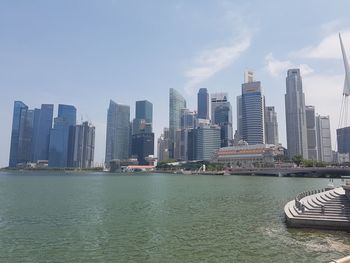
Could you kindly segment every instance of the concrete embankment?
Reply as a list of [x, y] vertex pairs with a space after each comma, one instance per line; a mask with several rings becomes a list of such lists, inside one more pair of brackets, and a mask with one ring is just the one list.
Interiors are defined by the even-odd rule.
[[313, 191], [300, 194], [293, 200], [287, 203], [284, 208], [287, 226], [299, 228], [313, 228], [335, 230], [339, 230], [350, 231], [350, 200], [346, 197], [344, 188], [340, 187], [331, 190], [323, 191]]

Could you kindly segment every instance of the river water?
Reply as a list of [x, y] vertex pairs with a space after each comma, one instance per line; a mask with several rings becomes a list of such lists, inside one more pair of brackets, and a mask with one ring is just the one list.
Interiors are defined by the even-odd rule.
[[[327, 262], [350, 254], [350, 235], [344, 232], [291, 229], [287, 229], [284, 223], [283, 206], [300, 191], [323, 188], [329, 184], [328, 179], [237, 176], [201, 176], [150, 174], [126, 176], [92, 173], [0, 172], [0, 262], [176, 262]], [[334, 185], [341, 185], [340, 179], [334, 179]]]

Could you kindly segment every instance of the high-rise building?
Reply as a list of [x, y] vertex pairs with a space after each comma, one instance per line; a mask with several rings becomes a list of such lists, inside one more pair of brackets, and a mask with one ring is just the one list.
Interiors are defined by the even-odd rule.
[[82, 124], [73, 126], [70, 127], [69, 142], [70, 145], [69, 149], [68, 166], [71, 167], [85, 168], [89, 168], [93, 167], [94, 160], [95, 138], [95, 127], [87, 122], [83, 122]]
[[137, 156], [138, 164], [143, 165], [147, 164], [146, 157], [147, 157], [154, 154], [154, 133], [140, 133], [136, 134], [132, 134], [132, 154], [136, 156]]
[[180, 129], [181, 127], [181, 109], [187, 108], [186, 107], [186, 101], [182, 95], [179, 92], [172, 88], [170, 88], [169, 99], [169, 158], [171, 159], [175, 158], [176, 138], [176, 131]]
[[286, 81], [285, 109], [286, 115], [286, 122], [287, 140], [288, 154], [290, 158], [296, 155], [302, 155], [306, 159], [308, 159], [307, 129], [306, 127], [305, 104], [305, 98], [302, 87], [302, 80], [299, 69], [289, 69], [287, 74]]
[[206, 88], [200, 88], [198, 93], [197, 96], [197, 117], [200, 119], [209, 119], [209, 96], [208, 92]]
[[265, 106], [265, 143], [267, 144], [271, 144], [278, 145], [279, 141], [278, 133], [278, 129], [277, 114], [275, 110], [275, 107], [271, 106], [267, 106], [266, 108]]
[[52, 128], [53, 114], [54, 104], [42, 104], [40, 110], [34, 114], [39, 116], [39, 118], [35, 117], [34, 119], [37, 120], [37, 124], [33, 126], [35, 127], [33, 143], [34, 147], [34, 154], [33, 159], [34, 161], [41, 160], [48, 160], [49, 158], [50, 131]]
[[134, 121], [133, 119], [132, 136], [132, 144], [131, 142], [132, 147], [131, 151], [132, 155], [137, 156], [138, 162], [140, 164], [148, 164], [145, 158], [149, 156], [154, 154], [154, 134], [152, 131], [153, 107], [152, 103], [146, 100], [141, 101], [136, 101], [136, 112]]
[[313, 160], [318, 160], [317, 138], [316, 127], [316, 119], [315, 108], [316, 107], [307, 105], [305, 108], [306, 123], [307, 133], [308, 154], [308, 159]]
[[237, 120], [237, 136], [238, 138], [242, 138], [243, 132], [243, 123], [242, 118], [243, 120], [242, 105], [242, 95], [236, 97], [236, 102]]
[[164, 161], [169, 160], [169, 130], [168, 128], [164, 128], [164, 130], [160, 137], [158, 138], [157, 147], [158, 152], [157, 157], [158, 155], [158, 161]]
[[[31, 158], [33, 162], [35, 162], [37, 161], [36, 157], [37, 145], [37, 140], [40, 140], [40, 137], [38, 136], [39, 128], [40, 116], [40, 112], [41, 110], [37, 108], [34, 109], [33, 127], [32, 136], [32, 140], [31, 145], [32, 143], [31, 152]], [[47, 158], [46, 160], [48, 160]]]
[[107, 117], [106, 143], [105, 163], [108, 165], [111, 160], [117, 159], [121, 160], [125, 160], [129, 158], [129, 147], [130, 141], [129, 137], [130, 125], [130, 106], [118, 104], [111, 100], [110, 101]]
[[19, 135], [18, 146], [17, 159], [17, 163], [21, 163], [23, 164], [29, 162], [31, 162], [32, 158], [32, 142], [33, 132], [34, 114], [34, 110], [22, 109], [20, 120]]
[[225, 105], [228, 101], [228, 93], [224, 92], [225, 93], [215, 93], [211, 94], [211, 120], [213, 124], [216, 123], [215, 118], [215, 112], [216, 108], [222, 105]]
[[188, 158], [188, 153], [187, 155], [188, 147], [188, 132], [189, 130], [194, 128], [196, 123], [196, 113], [187, 109], [181, 109], [180, 127], [181, 128], [176, 131], [176, 137], [174, 153], [175, 153], [174, 158], [178, 160], [187, 160]]
[[242, 84], [242, 134], [241, 136], [244, 141], [251, 145], [258, 144], [263, 144], [265, 141], [265, 127], [264, 114], [265, 102], [264, 97], [262, 94], [262, 90], [260, 81], [255, 81]]
[[68, 155], [70, 150], [69, 139], [70, 128], [76, 125], [76, 109], [74, 106], [68, 105], [59, 104], [58, 109], [58, 116], [54, 120], [54, 125], [53, 129], [51, 129], [50, 133], [49, 154], [49, 158], [48, 163], [49, 167], [68, 167]]
[[322, 116], [318, 115], [316, 118], [317, 143], [318, 155], [318, 160], [325, 162], [332, 162], [333, 160], [331, 141], [330, 121], [329, 116]]
[[198, 160], [202, 160], [209, 161], [213, 158], [215, 151], [219, 149], [221, 144], [221, 138], [220, 134], [221, 130], [219, 126], [215, 125], [200, 125], [196, 130], [196, 159]]
[[225, 147], [233, 145], [232, 144], [233, 137], [232, 122], [232, 110], [230, 102], [227, 101], [227, 102], [215, 108], [215, 115], [214, 113], [215, 119], [215, 123], [213, 124], [217, 124], [220, 127], [221, 131], [221, 147]]
[[23, 102], [19, 101], [15, 101], [14, 104], [13, 115], [12, 124], [11, 139], [10, 150], [9, 163], [9, 167], [17, 167], [15, 166], [19, 163], [18, 160], [18, 153], [19, 141], [20, 131], [21, 115], [26, 113], [25, 112], [28, 110], [28, 106], [23, 103]]
[[347, 127], [336, 129], [337, 135], [337, 139], [338, 153], [342, 154], [346, 154], [349, 153], [350, 155], [350, 126]]

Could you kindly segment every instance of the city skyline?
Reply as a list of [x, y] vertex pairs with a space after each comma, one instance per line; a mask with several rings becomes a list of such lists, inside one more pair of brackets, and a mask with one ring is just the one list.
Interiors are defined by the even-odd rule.
[[[159, 136], [164, 127], [168, 127], [168, 90], [173, 87], [184, 96], [190, 110], [196, 109], [198, 88], [207, 88], [209, 94], [217, 92], [228, 92], [233, 112], [233, 129], [236, 129], [236, 105], [235, 98], [239, 95], [244, 71], [248, 68], [256, 72], [256, 78], [261, 81], [269, 105], [275, 106], [278, 120], [280, 142], [286, 147], [285, 117], [283, 97], [285, 90], [285, 75], [288, 68], [300, 67], [307, 106], [312, 104], [320, 115], [330, 115], [333, 150], [336, 142], [335, 138], [344, 79], [344, 71], [337, 32], [342, 32], [344, 47], [349, 54], [350, 46], [350, 22], [345, 11], [349, 5], [345, 0], [342, 5], [332, 6], [324, 2], [299, 2], [301, 7], [298, 17], [283, 10], [283, 6], [276, 0], [274, 13], [256, 1], [251, 3], [220, 1], [216, 3], [204, 2], [200, 4], [179, 2], [170, 4], [158, 3], [156, 7], [157, 15], [146, 4], [140, 3], [139, 9], [133, 10], [131, 4], [110, 2], [98, 5], [98, 12], [93, 12], [97, 4], [87, 3], [79, 9], [78, 5], [71, 5], [69, 10], [62, 9], [61, 4], [40, 2], [19, 6], [6, 1], [1, 3], [1, 32], [4, 39], [0, 45], [0, 85], [2, 89], [0, 118], [3, 123], [3, 131], [0, 138], [0, 167], [8, 165], [12, 119], [13, 101], [18, 100], [25, 102], [31, 109], [42, 103], [57, 104], [62, 103], [74, 105], [78, 109], [77, 120], [84, 119], [92, 122], [96, 127], [96, 137], [95, 162], [101, 163], [104, 158], [105, 149], [106, 119], [105, 115], [110, 98], [120, 104], [133, 105], [136, 100], [147, 99], [154, 104], [154, 123], [155, 139]], [[141, 24], [124, 15], [118, 10], [135, 11], [143, 25], [141, 30], [136, 28]], [[318, 7], [313, 20], [309, 21], [308, 11], [316, 3]], [[293, 21], [293, 26], [304, 30], [289, 31], [291, 25], [288, 20]], [[129, 116], [135, 116], [133, 106]], [[160, 19], [163, 25], [155, 26]], [[278, 18], [279, 25], [272, 24]], [[55, 107], [53, 116], [58, 116]]]

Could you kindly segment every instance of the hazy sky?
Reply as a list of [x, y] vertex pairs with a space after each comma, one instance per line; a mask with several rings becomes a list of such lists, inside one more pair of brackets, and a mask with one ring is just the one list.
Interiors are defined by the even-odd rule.
[[337, 32], [342, 32], [345, 47], [350, 55], [350, 1], [295, 0], [291, 1], [214, 1], [210, 0], [184, 1], [119, 1], [115, 0], [95, 1], [62, 1], [29, 1], [1, 0], [0, 5], [0, 167], [8, 164], [13, 105], [13, 100], [21, 100], [31, 108], [38, 107], [43, 103], [54, 103], [56, 116], [58, 103], [75, 105], [78, 111], [78, 120], [90, 120], [96, 127], [96, 141], [95, 162], [103, 162], [105, 147], [106, 113], [110, 99], [131, 106], [133, 118], [136, 100], [148, 99], [154, 106], [154, 128], [157, 138], [164, 126], [168, 126], [168, 98], [169, 88], [175, 88], [185, 96], [190, 109], [196, 109], [196, 93], [200, 87], [207, 88], [210, 93], [222, 91], [228, 92], [233, 109], [234, 129], [236, 128], [236, 97], [240, 92], [244, 69], [255, 70], [257, 80], [262, 82], [267, 105], [275, 106], [278, 114], [280, 140], [285, 146], [285, 117], [284, 102], [286, 69], [293, 67], [301, 67], [307, 105], [315, 105], [317, 113], [331, 116], [333, 146], [335, 147], [335, 130], [338, 126], [344, 72]]

